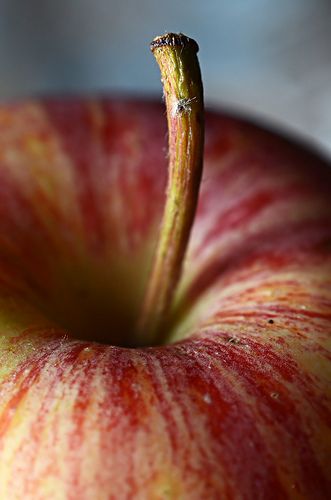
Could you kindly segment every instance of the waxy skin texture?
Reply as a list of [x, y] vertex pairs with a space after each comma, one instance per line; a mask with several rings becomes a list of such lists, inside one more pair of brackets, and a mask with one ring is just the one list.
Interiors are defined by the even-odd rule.
[[151, 102], [99, 99], [62, 99], [9, 104], [0, 106], [0, 500], [209, 499], [300, 499], [323, 500], [331, 497], [330, 473], [331, 431], [330, 389], [331, 283], [331, 166], [309, 152], [251, 124], [220, 114], [206, 114], [205, 164], [199, 204], [182, 277], [168, 327], [167, 345], [159, 347], [131, 348], [133, 327], [140, 307], [162, 211], [167, 173], [166, 130], [163, 106]]

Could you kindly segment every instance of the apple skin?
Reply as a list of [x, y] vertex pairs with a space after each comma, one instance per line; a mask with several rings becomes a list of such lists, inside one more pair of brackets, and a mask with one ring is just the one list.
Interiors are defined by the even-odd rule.
[[307, 150], [247, 122], [223, 114], [209, 113], [206, 118], [205, 166], [198, 211], [169, 329], [168, 345], [129, 349], [131, 330], [141, 300], [164, 200], [166, 176], [166, 125], [162, 106], [151, 102], [116, 99], [52, 99], [0, 105], [0, 499], [255, 499], [330, 499], [330, 421], [331, 247], [331, 166]]

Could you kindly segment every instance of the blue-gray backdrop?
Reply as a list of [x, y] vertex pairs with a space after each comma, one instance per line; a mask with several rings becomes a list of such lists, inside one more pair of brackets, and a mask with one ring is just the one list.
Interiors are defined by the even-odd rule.
[[331, 154], [331, 0], [68, 0], [0, 0], [0, 99], [37, 94], [72, 92], [121, 90], [136, 93], [160, 92], [160, 87], [158, 70], [148, 49], [148, 43], [155, 35], [168, 31], [181, 31], [197, 39], [200, 45], [200, 59], [204, 75], [206, 99], [210, 102], [222, 103], [273, 121], [315, 141]]

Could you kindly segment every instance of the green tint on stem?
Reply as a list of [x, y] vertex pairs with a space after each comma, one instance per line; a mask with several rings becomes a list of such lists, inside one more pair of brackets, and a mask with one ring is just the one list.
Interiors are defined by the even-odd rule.
[[195, 41], [182, 34], [171, 33], [155, 38], [151, 44], [151, 49], [160, 68], [166, 105], [169, 140], [169, 172], [165, 206], [155, 253], [138, 324], [138, 342], [145, 345], [153, 345], [163, 341], [175, 291], [180, 278], [184, 258], [196, 210], [203, 163], [204, 119], [203, 90], [200, 69], [197, 57], [198, 47]]

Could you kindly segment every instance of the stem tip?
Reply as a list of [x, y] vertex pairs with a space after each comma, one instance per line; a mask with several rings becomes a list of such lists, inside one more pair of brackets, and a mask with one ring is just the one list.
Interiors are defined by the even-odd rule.
[[173, 47], [178, 47], [185, 48], [189, 47], [197, 53], [199, 51], [199, 47], [196, 41], [181, 33], [175, 34], [177, 33], [167, 33], [157, 37], [151, 42], [150, 46], [152, 53], [156, 49], [164, 46]]

